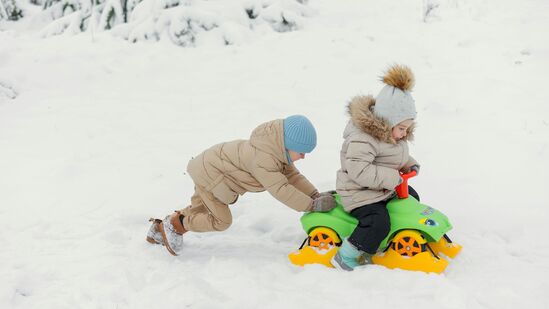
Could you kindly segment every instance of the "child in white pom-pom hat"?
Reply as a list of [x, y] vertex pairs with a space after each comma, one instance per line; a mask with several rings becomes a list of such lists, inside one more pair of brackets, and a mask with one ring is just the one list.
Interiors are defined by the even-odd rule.
[[[332, 264], [339, 269], [352, 270], [361, 263], [371, 263], [371, 258], [376, 252], [381, 242], [387, 235], [390, 229], [390, 220], [386, 205], [395, 194], [395, 187], [402, 182], [400, 171], [407, 172], [411, 170], [419, 171], [419, 165], [409, 154], [407, 141], [412, 140], [416, 115], [415, 103], [410, 92], [414, 85], [414, 77], [412, 72], [407, 66], [395, 65], [390, 67], [382, 79], [385, 85], [376, 98], [370, 96], [358, 96], [353, 98], [348, 105], [350, 119], [344, 131], [344, 141], [341, 152], [341, 168], [337, 174], [337, 191], [341, 197], [345, 210], [358, 219], [358, 225], [350, 236], [344, 240], [338, 252], [332, 260]], [[410, 187], [410, 194], [419, 200], [417, 193]]]

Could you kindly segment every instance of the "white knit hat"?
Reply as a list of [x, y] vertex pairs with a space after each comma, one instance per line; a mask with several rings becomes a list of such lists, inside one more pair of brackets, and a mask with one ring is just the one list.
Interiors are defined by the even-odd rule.
[[395, 65], [390, 68], [382, 79], [382, 81], [386, 84], [377, 96], [374, 108], [374, 114], [378, 117], [388, 121], [392, 128], [401, 122], [408, 119], [415, 119], [417, 115], [415, 106], [415, 102], [410, 93], [414, 85], [414, 77], [410, 68], [402, 65]]

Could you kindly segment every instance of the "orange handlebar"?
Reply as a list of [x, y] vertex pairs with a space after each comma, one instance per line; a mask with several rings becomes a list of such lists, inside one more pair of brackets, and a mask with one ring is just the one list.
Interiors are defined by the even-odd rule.
[[408, 179], [416, 176], [417, 175], [416, 171], [412, 171], [408, 173], [400, 173], [401, 178], [403, 179], [402, 183], [398, 185], [395, 189], [397, 194], [400, 199], [404, 199], [408, 197], [409, 193], [408, 192]]

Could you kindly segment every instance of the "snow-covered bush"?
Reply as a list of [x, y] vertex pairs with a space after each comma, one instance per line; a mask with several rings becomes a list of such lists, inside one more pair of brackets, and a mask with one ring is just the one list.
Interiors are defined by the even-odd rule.
[[52, 22], [41, 31], [42, 36], [48, 36], [66, 33], [74, 34], [79, 32], [86, 31], [92, 23], [97, 31], [112, 29], [114, 26], [128, 22], [128, 14], [135, 8], [139, 0], [44, 0], [43, 8], [51, 18]]
[[45, 37], [64, 33], [75, 34], [86, 30], [90, 19], [92, 15], [92, 3], [88, 1], [74, 0], [45, 0], [43, 6], [46, 14], [50, 16], [53, 21], [42, 30], [40, 34]]
[[177, 6], [167, 8], [160, 4], [158, 0], [145, 0], [138, 4], [130, 16], [128, 24], [117, 27], [112, 32], [132, 42], [147, 40], [159, 40], [166, 38], [181, 46], [193, 46], [205, 43], [209, 44], [226, 45], [237, 43], [250, 29], [249, 20], [242, 6], [236, 6], [232, 3], [228, 5], [222, 2], [200, 1], [181, 3]]
[[40, 32], [44, 37], [66, 33], [71, 34], [85, 31], [92, 27], [94, 31], [110, 31], [116, 36], [121, 37], [132, 42], [168, 39], [180, 46], [193, 46], [205, 43], [225, 45], [235, 44], [245, 39], [251, 32], [269, 29], [279, 32], [299, 30], [303, 27], [305, 18], [314, 15], [313, 10], [307, 6], [307, 0], [140, 0], [33, 0], [41, 3], [46, 13], [53, 21]]
[[301, 29], [303, 26], [304, 18], [312, 16], [314, 14], [313, 10], [306, 6], [306, 0], [280, 0], [276, 1], [272, 0], [261, 0], [259, 1], [250, 1], [245, 5], [246, 12], [250, 19], [256, 21], [252, 24], [256, 24], [264, 22], [268, 23], [275, 31], [282, 32], [292, 31]]
[[0, 20], [4, 19], [7, 20], [17, 20], [23, 17], [22, 9], [21, 11], [16, 4], [15, 0], [0, 0]]

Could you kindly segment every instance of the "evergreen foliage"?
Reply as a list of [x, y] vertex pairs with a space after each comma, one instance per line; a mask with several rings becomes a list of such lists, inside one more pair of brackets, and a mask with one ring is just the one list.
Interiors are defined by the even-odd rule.
[[[159, 41], [166, 38], [178, 45], [185, 47], [199, 45], [203, 43], [212, 44], [228, 45], [240, 42], [255, 31], [270, 31], [285, 32], [299, 30], [304, 26], [304, 18], [314, 15], [314, 11], [307, 6], [307, 0], [141, 0], [31, 0], [33, 4], [42, 6], [43, 15], [52, 20], [39, 32], [42, 37], [64, 34], [75, 34], [86, 31], [111, 31], [113, 35], [135, 42], [147, 40]], [[0, 0], [3, 3], [29, 0]]]
[[21, 9], [20, 10], [16, 4], [15, 0], [0, 0], [0, 20], [10, 20], [14, 21], [18, 20], [23, 17], [23, 13]]

